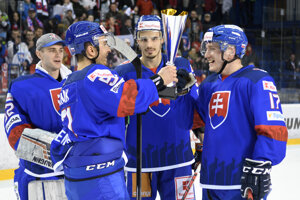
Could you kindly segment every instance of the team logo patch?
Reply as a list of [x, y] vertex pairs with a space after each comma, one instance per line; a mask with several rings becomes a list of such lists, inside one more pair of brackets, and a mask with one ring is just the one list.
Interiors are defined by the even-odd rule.
[[[184, 194], [187, 189], [189, 182], [191, 178], [191, 176], [184, 176], [182, 177], [176, 177], [175, 180], [176, 199], [177, 200], [181, 200]], [[194, 187], [191, 187], [191, 188], [188, 193], [188, 194], [185, 199], [188, 200], [193, 200], [195, 199], [194, 192]]]
[[54, 108], [54, 109], [57, 113], [58, 114], [60, 115], [59, 110], [60, 110], [59, 101], [59, 97], [61, 89], [62, 88], [54, 88], [56, 89], [52, 89], [51, 88], [50, 93], [52, 104]]
[[152, 103], [149, 107], [149, 108], [151, 112], [159, 117], [164, 117], [171, 109], [170, 105], [170, 101], [169, 99], [165, 99], [159, 98], [160, 99]]
[[275, 92], [277, 91], [276, 87], [273, 82], [269, 81], [263, 81], [263, 89], [266, 90], [267, 90]]
[[270, 121], [284, 121], [284, 117], [282, 113], [279, 111], [267, 111], [267, 120]]
[[231, 91], [221, 91], [213, 93], [209, 104], [209, 111], [210, 123], [213, 129], [215, 129], [218, 127], [226, 120], [228, 112], [230, 96]]

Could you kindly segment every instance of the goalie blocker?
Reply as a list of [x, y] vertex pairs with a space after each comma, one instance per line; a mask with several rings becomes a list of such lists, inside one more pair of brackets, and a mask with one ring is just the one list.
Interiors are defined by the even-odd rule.
[[25, 128], [21, 136], [18, 147], [16, 153], [17, 157], [34, 163], [40, 165], [49, 169], [53, 169], [53, 165], [52, 161], [50, 157], [50, 149], [51, 143], [53, 140], [57, 135], [55, 134], [38, 128], [34, 129]]

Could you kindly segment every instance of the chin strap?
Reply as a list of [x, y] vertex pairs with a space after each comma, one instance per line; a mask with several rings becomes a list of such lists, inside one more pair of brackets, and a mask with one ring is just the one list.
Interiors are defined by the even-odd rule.
[[235, 57], [230, 61], [228, 61], [223, 58], [224, 52], [222, 52], [222, 56], [223, 64], [219, 72], [217, 73], [220, 74], [221, 74], [225, 68], [227, 64], [232, 62], [236, 60], [238, 58], [235, 54]]

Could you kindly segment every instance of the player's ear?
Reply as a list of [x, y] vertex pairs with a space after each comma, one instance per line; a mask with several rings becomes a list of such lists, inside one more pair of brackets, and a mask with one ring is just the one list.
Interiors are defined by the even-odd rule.
[[85, 49], [86, 49], [86, 55], [87, 57], [92, 59], [93, 57], [94, 59], [97, 54], [97, 50], [94, 46], [90, 45], [87, 45]]
[[236, 51], [235, 47], [233, 46], [228, 46], [225, 52], [224, 53], [224, 58], [227, 60], [231, 60], [235, 57]]
[[39, 50], [35, 50], [37, 51], [35, 52], [37, 56], [40, 60], [42, 59], [41, 56], [41, 52]]

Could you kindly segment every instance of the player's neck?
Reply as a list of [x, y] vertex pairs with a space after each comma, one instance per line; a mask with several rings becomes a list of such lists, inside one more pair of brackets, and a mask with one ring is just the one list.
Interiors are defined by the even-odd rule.
[[59, 71], [61, 70], [57, 69], [56, 69], [46, 66], [45, 65], [42, 61], [41, 66], [42, 68], [47, 71], [48, 74], [55, 79], [57, 79], [59, 75]]
[[144, 66], [151, 69], [152, 68], [154, 68], [158, 67], [162, 59], [162, 56], [160, 52], [155, 58], [151, 59], [144, 56], [143, 56], [140, 58], [142, 63], [143, 63]]
[[241, 60], [240, 59], [236, 59], [236, 60], [230, 63], [228, 63], [224, 70], [223, 69], [222, 75], [230, 75], [242, 68], [244, 66], [241, 64]]
[[77, 65], [77, 71], [81, 70], [88, 66], [92, 64], [92, 62], [90, 60], [86, 59], [83, 60], [77, 63], [78, 67]]
[[57, 79], [59, 75], [59, 70], [54, 70], [56, 71], [48, 71], [48, 74], [55, 79]]

